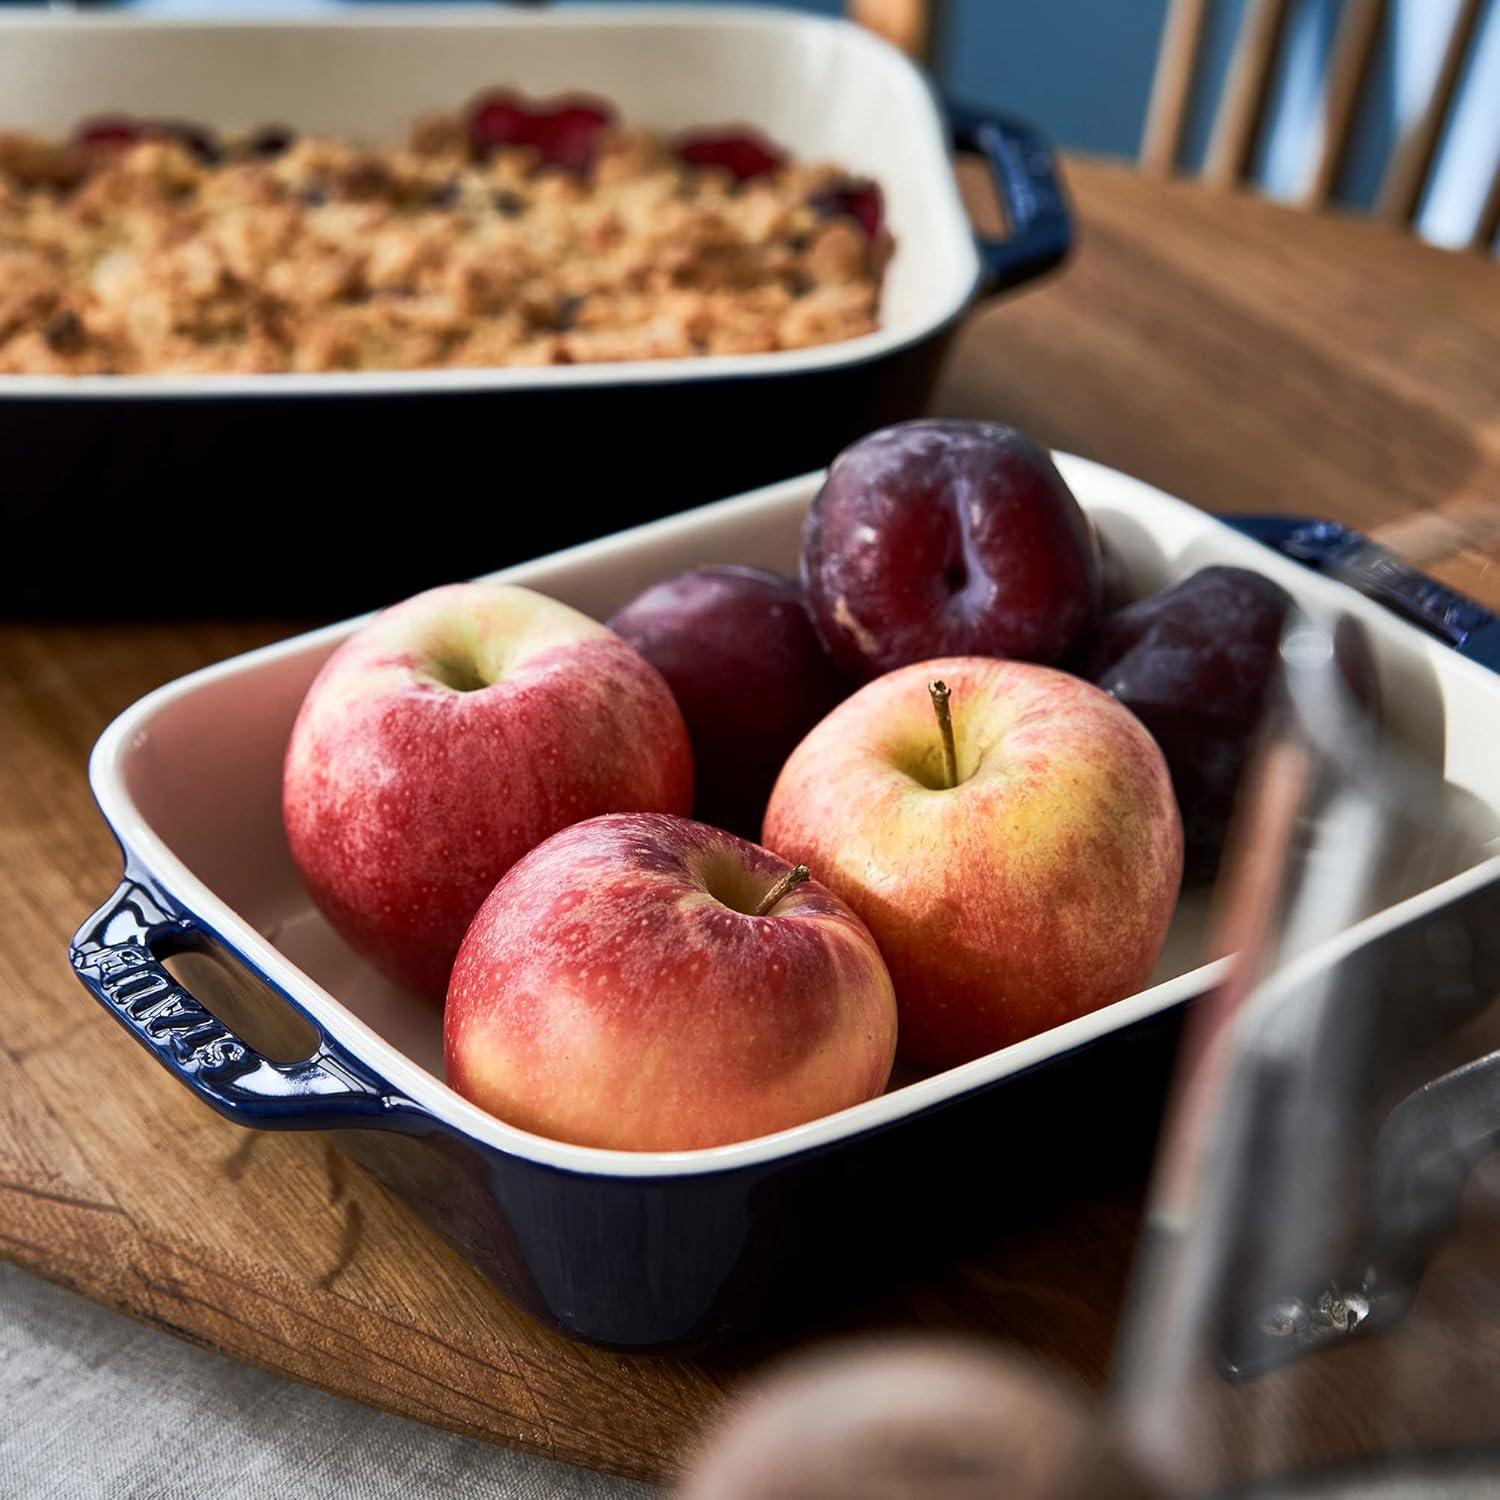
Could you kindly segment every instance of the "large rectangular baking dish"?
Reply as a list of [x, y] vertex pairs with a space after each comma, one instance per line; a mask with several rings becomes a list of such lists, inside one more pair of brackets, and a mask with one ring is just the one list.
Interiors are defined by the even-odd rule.
[[[357, 624], [353, 620], [247, 654], [164, 686], [124, 713], [101, 737], [90, 762], [94, 792], [126, 855], [121, 888], [78, 932], [72, 957], [80, 977], [113, 1015], [208, 1104], [249, 1127], [329, 1130], [500, 1286], [552, 1323], [592, 1341], [643, 1348], [707, 1339], [817, 1292], [830, 1272], [843, 1283], [915, 1244], [924, 1249], [1013, 1208], [1021, 1181], [1038, 1172], [1064, 1180], [1153, 1110], [1166, 1058], [1152, 1039], [1222, 972], [1202, 959], [1202, 901], [1184, 898], [1153, 986], [1109, 1007], [957, 1069], [911, 1081], [866, 1104], [774, 1136], [711, 1150], [637, 1155], [571, 1146], [520, 1132], [474, 1107], [442, 1084], [439, 1012], [392, 989], [330, 931], [304, 894], [286, 848], [278, 809], [282, 754], [296, 707], [320, 663]], [[1213, 561], [1258, 567], [1311, 605], [1344, 609], [1369, 627], [1391, 735], [1438, 766], [1471, 799], [1473, 849], [1466, 868], [1426, 891], [1383, 890], [1373, 912], [1341, 942], [1388, 941], [1458, 903], [1499, 902], [1500, 678], [1460, 658], [1341, 585], [1304, 572], [1199, 511], [1094, 463], [1062, 457], [1063, 474], [1142, 591]], [[501, 574], [602, 617], [647, 583], [707, 560], [794, 567], [802, 518], [820, 480], [815, 474], [531, 562]], [[208, 1011], [161, 959], [204, 944], [265, 987]], [[285, 1003], [310, 1024], [309, 1041], [276, 1063], [251, 1048], [234, 1018]]]
[[[278, 120], [296, 129], [378, 141], [402, 139], [416, 115], [462, 105], [479, 89], [506, 84], [536, 95], [583, 90], [613, 101], [626, 121], [670, 131], [732, 121], [756, 126], [803, 158], [828, 158], [881, 182], [896, 244], [877, 333], [804, 351], [549, 368], [297, 375], [58, 377], [0, 375], [0, 444], [8, 455], [2, 514], [13, 551], [29, 563], [9, 576], [0, 609], [165, 613], [294, 607], [340, 614], [463, 570], [497, 566], [823, 464], [862, 431], [921, 411], [961, 312], [979, 295], [1017, 285], [1056, 264], [1069, 247], [1070, 226], [1050, 150], [1022, 122], [941, 110], [922, 75], [895, 49], [853, 23], [766, 9], [644, 5], [536, 11], [362, 8], [276, 20], [185, 20], [113, 15], [0, 12], [0, 127], [67, 133], [81, 118], [113, 111], [197, 120], [225, 129]], [[949, 166], [950, 143], [986, 154], [1010, 222], [1006, 237], [977, 243]], [[106, 562], [116, 586], [95, 587]], [[233, 545], [203, 548], [232, 530]]]

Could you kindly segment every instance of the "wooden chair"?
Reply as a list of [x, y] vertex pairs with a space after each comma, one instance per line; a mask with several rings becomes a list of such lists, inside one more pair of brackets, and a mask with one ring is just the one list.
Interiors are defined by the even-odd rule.
[[[1203, 172], [1206, 182], [1225, 188], [1243, 183], [1267, 120], [1271, 84], [1292, 0], [1246, 0], [1226, 81], [1215, 106]], [[1417, 216], [1436, 161], [1438, 145], [1487, 4], [1500, 0], [1459, 0], [1428, 97], [1396, 140], [1384, 167], [1373, 213], [1393, 222], [1409, 223]], [[1381, 30], [1388, 20], [1389, 0], [1343, 0], [1322, 99], [1320, 137], [1313, 166], [1296, 198], [1305, 207], [1326, 205], [1348, 153]], [[1140, 158], [1143, 169], [1163, 175], [1177, 170], [1212, 0], [1170, 0], [1153, 82]], [[901, 0], [850, 0], [850, 13], [919, 58], [932, 61], [941, 11], [963, 0]], [[1500, 229], [1500, 162], [1497, 158], [1473, 241], [1476, 246], [1490, 247]]]
[[940, 0], [849, 0], [848, 9], [850, 16], [885, 37], [910, 55], [925, 62], [932, 62], [934, 52]]
[[[1242, 181], [1265, 120], [1270, 82], [1290, 6], [1289, 0], [1248, 0], [1228, 76], [1214, 116], [1203, 173], [1207, 181], [1226, 188]], [[1459, 0], [1444, 44], [1442, 62], [1415, 118], [1399, 135], [1386, 162], [1374, 209], [1376, 216], [1402, 223], [1415, 218], [1435, 162], [1438, 144], [1488, 0]], [[1298, 198], [1306, 207], [1326, 204], [1346, 156], [1377, 41], [1388, 12], [1387, 0], [1343, 0], [1322, 102], [1321, 132], [1315, 162]], [[1160, 50], [1142, 149], [1142, 165], [1162, 174], [1175, 169], [1210, 0], [1172, 0]], [[1474, 242], [1489, 246], [1500, 226], [1500, 163], [1496, 161]]]

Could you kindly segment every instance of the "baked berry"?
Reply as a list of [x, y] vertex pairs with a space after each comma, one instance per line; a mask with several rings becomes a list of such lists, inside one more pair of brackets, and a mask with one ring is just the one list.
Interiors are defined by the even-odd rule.
[[80, 145], [96, 147], [121, 147], [131, 145], [143, 138], [144, 130], [142, 123], [127, 115], [106, 115], [85, 120], [76, 127], [73, 139]]
[[824, 217], [849, 217], [857, 221], [868, 238], [873, 241], [882, 231], [884, 220], [883, 196], [879, 186], [870, 180], [851, 180], [818, 193], [810, 201], [810, 206]]
[[481, 157], [508, 147], [526, 147], [534, 150], [542, 164], [581, 174], [588, 172], [594, 162], [600, 137], [613, 120], [613, 111], [604, 103], [581, 97], [552, 101], [529, 101], [510, 91], [500, 91], [481, 95], [470, 108], [469, 137], [472, 154]]
[[42, 330], [42, 336], [52, 351], [65, 357], [80, 354], [87, 345], [87, 332], [77, 314], [69, 309], [63, 309], [52, 316]]
[[246, 149], [249, 155], [262, 159], [272, 159], [286, 153], [296, 141], [296, 134], [288, 127], [276, 124], [260, 126], [246, 141]]
[[778, 170], [787, 164], [787, 156], [781, 149], [753, 131], [740, 130], [720, 133], [693, 133], [679, 138], [675, 153], [684, 164], [701, 169], [716, 168], [727, 171], [740, 183]]
[[206, 166], [217, 166], [222, 159], [222, 150], [216, 134], [209, 129], [189, 121], [165, 119], [148, 123], [145, 134], [153, 137], [172, 140], [181, 145]]

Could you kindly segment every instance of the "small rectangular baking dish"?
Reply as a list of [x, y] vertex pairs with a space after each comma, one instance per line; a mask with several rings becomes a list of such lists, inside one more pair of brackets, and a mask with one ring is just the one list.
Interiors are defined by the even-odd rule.
[[[81, 980], [125, 1027], [207, 1104], [247, 1127], [336, 1131], [342, 1143], [502, 1288], [552, 1324], [592, 1342], [646, 1349], [709, 1340], [881, 1268], [912, 1249], [928, 1253], [1012, 1210], [1027, 1177], [1069, 1178], [1154, 1114], [1169, 1054], [1160, 1043], [1182, 1005], [1216, 982], [1223, 965], [1202, 962], [1204, 900], [1185, 896], [1153, 984], [1137, 995], [957, 1069], [903, 1082], [876, 1100], [774, 1136], [709, 1150], [635, 1155], [567, 1145], [521, 1132], [474, 1107], [442, 1083], [439, 1011], [399, 993], [333, 934], [305, 896], [287, 851], [278, 807], [282, 754], [296, 709], [318, 666], [359, 621], [349, 621], [229, 660], [160, 688], [120, 716], [100, 738], [90, 765], [94, 792], [125, 853], [123, 884], [77, 934], [71, 956]], [[1259, 568], [1308, 604], [1345, 610], [1368, 628], [1392, 737], [1430, 760], [1472, 803], [1473, 852], [1429, 890], [1390, 890], [1342, 943], [1383, 941], [1456, 904], [1499, 892], [1500, 681], [1341, 585], [1303, 571], [1202, 512], [1099, 465], [1063, 456], [1063, 474], [1142, 592], [1214, 561]], [[794, 568], [802, 519], [821, 479], [814, 474], [514, 567], [499, 575], [603, 617], [647, 583], [711, 560]], [[273, 1059], [250, 1044], [251, 1023], [293, 1013], [305, 1039]], [[204, 949], [239, 982], [214, 997], [171, 956]]]
[[[81, 118], [117, 111], [234, 129], [275, 121], [300, 131], [384, 142], [403, 139], [417, 115], [461, 106], [482, 88], [512, 86], [536, 97], [581, 90], [610, 100], [627, 123], [669, 131], [741, 122], [760, 129], [802, 159], [827, 159], [880, 182], [897, 247], [884, 288], [881, 328], [868, 336], [800, 351], [557, 367], [233, 376], [0, 376], [0, 438], [8, 464], [1, 511], [12, 550], [30, 561], [6, 581], [5, 612], [351, 611], [475, 567], [492, 568], [824, 464], [863, 431], [922, 411], [959, 317], [974, 300], [1042, 275], [1067, 253], [1071, 229], [1052, 152], [1031, 127], [1013, 119], [942, 108], [908, 58], [854, 23], [757, 8], [629, 5], [556, 10], [353, 7], [296, 18], [200, 20], [19, 11], [0, 14], [0, 128], [67, 134]], [[950, 145], [985, 155], [1009, 222], [1005, 236], [977, 242], [950, 169]], [[99, 591], [94, 578], [107, 561], [120, 586]], [[204, 540], [234, 537], [204, 559]]]

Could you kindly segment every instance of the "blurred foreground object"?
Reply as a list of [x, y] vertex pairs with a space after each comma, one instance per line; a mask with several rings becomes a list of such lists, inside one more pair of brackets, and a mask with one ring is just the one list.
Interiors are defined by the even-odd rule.
[[1232, 978], [1193, 1014], [1163, 1148], [1119, 1373], [1121, 1410], [1140, 1453], [1189, 1492], [1284, 1494], [1376, 1493], [1379, 1475], [1444, 1471], [1470, 1487], [1485, 1461], [1480, 1450], [1500, 1438], [1500, 1176], [1470, 1173], [1500, 1136], [1500, 885], [1490, 864], [1495, 831], [1435, 765], [1402, 750], [1382, 727], [1362, 645], [1351, 624], [1294, 616], [1282, 644], [1283, 695], [1240, 807], [1220, 889], [1220, 950], [1238, 954]]
[[849, 1345], [795, 1359], [747, 1389], [689, 1469], [678, 1500], [998, 1500], [1088, 1500], [1101, 1496], [1140, 1500], [1154, 1493], [1128, 1468], [1106, 1422], [1089, 1408], [1087, 1392], [1066, 1385], [1030, 1361], [1005, 1356], [976, 1342], [913, 1337]]
[[1427, 701], [1420, 650], [1384, 675], [1354, 618], [1290, 612], [1263, 737], [1250, 766], [1221, 872], [1214, 952], [1236, 955], [1227, 980], [1190, 1018], [1111, 1396], [1094, 1408], [1039, 1369], [972, 1346], [914, 1340], [807, 1358], [750, 1392], [692, 1469], [682, 1500], [1120, 1496], [1411, 1495], [1500, 1493], [1500, 1156], [1485, 1162], [1500, 1138], [1500, 835], [1492, 810], [1443, 775], [1443, 745], [1409, 738], [1413, 705]]

